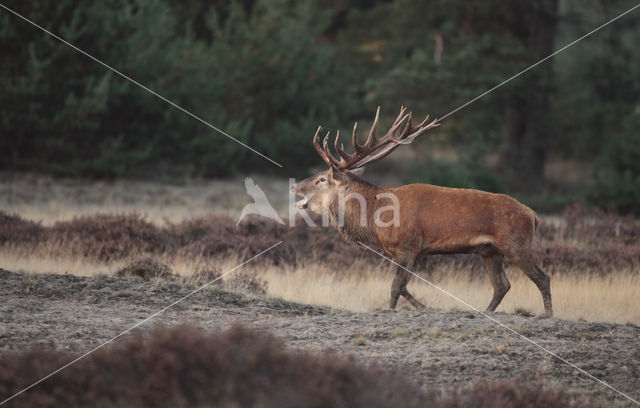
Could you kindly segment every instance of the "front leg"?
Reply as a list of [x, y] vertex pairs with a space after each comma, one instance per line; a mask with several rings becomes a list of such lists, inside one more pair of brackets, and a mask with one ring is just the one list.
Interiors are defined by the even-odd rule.
[[400, 295], [404, 296], [417, 310], [422, 310], [426, 307], [414, 298], [407, 290], [407, 285], [411, 277], [411, 273], [407, 271], [412, 269], [415, 265], [416, 257], [411, 255], [410, 257], [403, 258], [396, 260], [397, 263], [404, 266], [405, 268], [398, 266], [396, 271], [396, 275], [392, 283], [391, 291], [390, 308], [395, 310]]

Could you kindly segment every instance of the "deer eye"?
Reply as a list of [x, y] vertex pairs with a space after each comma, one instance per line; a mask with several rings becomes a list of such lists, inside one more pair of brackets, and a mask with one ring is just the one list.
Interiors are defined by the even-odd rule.
[[320, 179], [321, 182], [325, 182], [326, 180], [326, 178], [322, 177]]

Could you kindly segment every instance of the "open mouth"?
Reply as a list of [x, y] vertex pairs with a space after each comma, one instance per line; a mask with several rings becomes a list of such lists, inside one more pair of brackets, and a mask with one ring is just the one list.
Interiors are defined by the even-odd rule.
[[306, 195], [304, 198], [300, 200], [295, 202], [295, 206], [299, 209], [306, 209], [308, 206], [308, 198]]

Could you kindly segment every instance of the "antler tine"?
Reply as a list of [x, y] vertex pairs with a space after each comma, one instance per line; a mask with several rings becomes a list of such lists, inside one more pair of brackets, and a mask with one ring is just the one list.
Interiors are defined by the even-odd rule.
[[[331, 153], [331, 151], [327, 145], [331, 131], [329, 130], [322, 141], [322, 149], [317, 142], [317, 136], [314, 140], [314, 145], [316, 149], [322, 158], [329, 166], [334, 167], [339, 167], [340, 163]], [[316, 133], [320, 133], [319, 129]]]
[[396, 134], [397, 130], [401, 127], [403, 122], [406, 120], [409, 115], [410, 114], [405, 114], [406, 110], [406, 107], [402, 106], [401, 107], [400, 112], [394, 121], [387, 135], [391, 134], [392, 136], [391, 137]]
[[429, 117], [428, 113], [425, 118], [418, 126], [418, 128], [423, 127], [428, 121]]
[[402, 106], [401, 107], [399, 114], [395, 120], [392, 126], [392, 128], [393, 128], [404, 120], [406, 116], [405, 114], [406, 110], [406, 107]]
[[348, 165], [350, 160], [353, 159], [352, 155], [347, 154], [344, 150], [342, 144], [339, 145], [339, 131], [338, 129], [334, 143], [334, 147], [340, 157], [340, 167], [344, 167]]
[[357, 161], [349, 166], [349, 169], [355, 169], [379, 160], [385, 157], [402, 144], [408, 144], [431, 129], [438, 126], [437, 120], [432, 122], [427, 125], [427, 118], [417, 126], [413, 125], [412, 112], [406, 113], [406, 108], [402, 107], [399, 114], [390, 130], [372, 146], [366, 146], [367, 154], [361, 155]]
[[336, 159], [334, 157], [331, 153], [328, 148], [328, 138], [330, 134], [330, 131], [328, 131], [323, 139], [323, 150], [327, 156], [329, 158], [333, 159], [332, 162]]
[[355, 122], [354, 125], [352, 133], [352, 144], [356, 153], [360, 153], [362, 151], [362, 147], [360, 145], [357, 140], [357, 126], [358, 122]]
[[376, 130], [379, 118], [380, 110], [380, 106], [378, 106], [375, 118], [365, 143], [363, 146], [367, 149], [369, 149], [373, 144], [375, 137]]
[[425, 133], [429, 130], [436, 127], [441, 125], [437, 123], [438, 119], [433, 120], [432, 122], [425, 126], [422, 125], [428, 120], [428, 115], [427, 118], [417, 127], [412, 130], [412, 134], [402, 140], [397, 141], [397, 143], [402, 144], [408, 144], [418, 137]]
[[412, 121], [412, 115], [411, 111], [408, 115], [408, 117], [407, 122], [405, 127], [399, 138], [401, 140], [405, 139], [409, 134], [411, 132], [413, 132]]
[[397, 138], [393, 138], [393, 141], [397, 144], [408, 144], [412, 142], [416, 137], [422, 134], [420, 131], [420, 127], [413, 127], [412, 120], [412, 115], [410, 112], [409, 118], [405, 127], [401, 135]]
[[410, 115], [411, 114], [407, 114], [402, 117], [403, 118], [398, 117], [394, 123], [394, 124], [391, 129], [390, 128], [389, 134], [394, 135], [397, 131], [402, 125], [402, 124]]
[[326, 163], [330, 165], [330, 162], [326, 156], [326, 154], [321, 147], [318, 140], [319, 135], [322, 128], [322, 126], [319, 126], [314, 135], [313, 140], [313, 145], [317, 152]]
[[[412, 114], [410, 113], [403, 117], [401, 121], [393, 128], [389, 132], [386, 136], [383, 144], [387, 144], [391, 142], [395, 143], [396, 145], [403, 142], [403, 141], [412, 130]], [[398, 129], [404, 122], [408, 118], [406, 122], [402, 131], [398, 136]]]
[[374, 120], [364, 145], [359, 144], [357, 138], [357, 121], [354, 125], [351, 140], [355, 151], [350, 154], [344, 151], [344, 147], [340, 142], [339, 130], [337, 131], [333, 146], [338, 155], [337, 159], [329, 148], [328, 141], [330, 130], [325, 136], [321, 147], [318, 140], [321, 130], [320, 126], [313, 137], [313, 145], [321, 157], [329, 166], [339, 169], [355, 169], [381, 159], [390, 153], [401, 144], [408, 144], [431, 129], [438, 126], [437, 119], [428, 124], [429, 115], [417, 126], [413, 125], [412, 112], [406, 113], [407, 108], [403, 106], [389, 131], [382, 137], [378, 139], [375, 136], [380, 114], [380, 107], [377, 108]]

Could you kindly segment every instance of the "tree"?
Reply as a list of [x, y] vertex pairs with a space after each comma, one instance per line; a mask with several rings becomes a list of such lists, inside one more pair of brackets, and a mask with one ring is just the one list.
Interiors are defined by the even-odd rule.
[[[307, 140], [319, 122], [332, 127], [349, 113], [351, 100], [339, 96], [350, 82], [350, 68], [335, 64], [335, 47], [321, 37], [330, 21], [330, 12], [323, 11], [313, 2], [274, 1], [232, 2], [219, 9], [210, 8], [203, 17], [197, 4], [189, 1], [183, 5], [166, 0], [91, 2], [65, 0], [51, 4], [38, 0], [27, 3], [14, 1], [7, 5], [156, 92], [266, 155], [286, 164], [289, 170], [305, 168], [309, 165], [305, 155], [311, 147]], [[49, 173], [77, 176], [111, 177], [138, 174], [163, 174], [223, 176], [238, 170], [276, 170], [275, 166], [116, 74], [5, 11], [0, 11], [0, 46], [4, 52], [0, 70], [0, 168], [37, 170]]]
[[[550, 125], [550, 96], [553, 90], [553, 66], [549, 63], [536, 66], [534, 71], [526, 73], [528, 78], [514, 83], [504, 91], [507, 95], [503, 99], [503, 123], [501, 157], [501, 167], [514, 175], [518, 182], [530, 186], [540, 183], [543, 179], [549, 141]], [[509, 35], [526, 49], [532, 61], [536, 62], [552, 54], [554, 49], [554, 42], [558, 17], [558, 0], [539, 0], [525, 3], [510, 3], [510, 7], [503, 9], [503, 21]]]
[[[366, 78], [365, 93], [372, 105], [382, 103], [393, 106], [410, 105], [415, 112], [429, 112], [437, 116], [445, 115], [521, 70], [553, 53], [558, 0], [539, 0], [523, 3], [496, 1], [474, 2], [459, 0], [451, 1], [376, 3], [368, 8], [354, 10], [342, 39], [346, 41], [359, 41], [354, 48], [359, 51], [348, 55], [362, 71], [362, 76]], [[549, 96], [553, 89], [553, 72], [551, 64], [545, 64], [486, 96], [475, 104], [447, 118], [445, 132], [453, 143], [481, 141], [501, 152], [501, 166], [520, 181], [542, 178], [548, 140]]]

